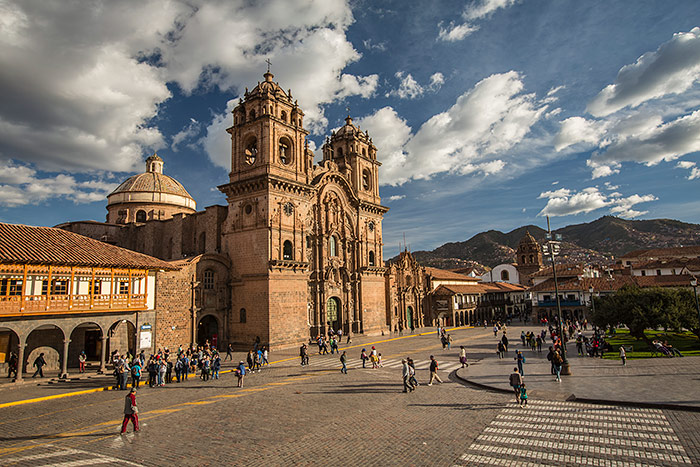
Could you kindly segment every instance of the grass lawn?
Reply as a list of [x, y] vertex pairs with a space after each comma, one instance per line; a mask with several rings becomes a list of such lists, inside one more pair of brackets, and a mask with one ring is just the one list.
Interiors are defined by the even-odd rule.
[[[614, 337], [606, 337], [606, 341], [611, 345], [614, 350], [605, 354], [603, 358], [619, 360], [619, 347], [623, 344], [626, 348], [633, 347], [633, 351], [628, 351], [626, 355], [628, 359], [651, 358], [651, 353], [646, 342], [642, 340], [638, 340], [631, 336], [627, 329], [618, 329]], [[668, 341], [672, 346], [676, 348], [685, 356], [696, 356], [700, 355], [700, 340], [693, 334], [689, 332], [684, 332], [680, 333], [651, 330], [646, 330], [645, 335], [651, 340], [657, 339], [662, 341]]]

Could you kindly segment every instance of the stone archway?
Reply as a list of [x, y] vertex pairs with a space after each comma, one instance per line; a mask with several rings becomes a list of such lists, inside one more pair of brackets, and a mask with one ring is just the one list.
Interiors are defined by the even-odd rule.
[[106, 350], [110, 356], [109, 361], [111, 362], [112, 353], [116, 352], [124, 356], [127, 352], [133, 356], [136, 354], [136, 327], [129, 319], [123, 319], [114, 323], [110, 326], [107, 334], [109, 338], [107, 344]]
[[0, 326], [0, 368], [2, 371], [3, 375], [8, 375], [10, 359], [13, 355], [15, 360], [18, 359], [20, 338], [17, 332], [10, 328]]
[[67, 343], [65, 333], [60, 327], [49, 324], [44, 324], [33, 329], [27, 334], [24, 361], [21, 368], [33, 373], [36, 369], [33, 364], [42, 353], [46, 364], [43, 368], [44, 376], [47, 376], [47, 372], [51, 374], [57, 373], [61, 377], [61, 372], [64, 355], [67, 354], [65, 347]]
[[101, 362], [103, 339], [102, 340], [103, 332], [102, 328], [98, 323], [92, 322], [83, 322], [72, 329], [70, 336], [70, 340], [68, 356], [68, 366], [74, 368], [79, 366], [79, 356], [81, 352], [85, 351], [87, 361], [94, 364]]
[[213, 315], [209, 314], [202, 317], [199, 321], [197, 331], [197, 341], [198, 345], [204, 345], [208, 342], [212, 346], [216, 347], [218, 345], [219, 335], [219, 326], [217, 318]]

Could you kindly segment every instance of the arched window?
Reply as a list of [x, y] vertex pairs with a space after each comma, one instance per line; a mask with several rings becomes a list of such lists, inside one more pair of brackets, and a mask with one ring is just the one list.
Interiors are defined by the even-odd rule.
[[506, 270], [502, 270], [501, 273], [501, 280], [506, 281], [510, 280], [509, 279], [509, 272]]
[[292, 243], [288, 240], [286, 240], [283, 245], [283, 259], [286, 260], [293, 260], [293, 247]]
[[365, 191], [369, 191], [371, 187], [371, 175], [369, 170], [365, 169], [362, 173], [362, 187]]
[[203, 276], [203, 288], [206, 290], [210, 290], [214, 289], [214, 271], [210, 270], [205, 270]]
[[142, 210], [140, 210], [136, 212], [136, 219], [135, 217], [136, 222], [146, 222], [146, 215], [147, 217], [146, 211]]
[[199, 253], [204, 254], [206, 250], [206, 232], [202, 232], [200, 235], [199, 240]]
[[405, 279], [406, 286], [411, 287], [413, 284], [413, 280], [411, 275], [407, 275], [406, 274]]
[[529, 258], [529, 262], [532, 263], [534, 262], [534, 258], [533, 255], [530, 255]]
[[253, 120], [256, 118], [256, 114], [255, 110], [251, 110], [250, 114], [248, 115], [250, 115], [250, 119]]
[[521, 259], [522, 260], [521, 263], [524, 264], [526, 263], [526, 257], [524, 254]]
[[278, 152], [279, 154], [279, 159], [282, 164], [287, 165], [292, 161], [291, 145], [290, 141], [285, 138], [279, 140]]
[[375, 266], [375, 255], [374, 251], [370, 251], [369, 254], [369, 266]]
[[255, 138], [251, 138], [247, 143], [244, 152], [244, 159], [246, 163], [250, 165], [254, 164], [257, 158], [257, 152], [258, 154], [257, 145], [257, 141]]
[[242, 124], [246, 122], [246, 118], [245, 113], [244, 111], [240, 113], [240, 121], [239, 119], [240, 124]]
[[282, 111], [280, 117], [282, 121], [286, 123], [287, 121], [287, 115], [285, 111]]
[[245, 308], [241, 308], [240, 311], [239, 319], [240, 323], [246, 323], [247, 316], [246, 315], [246, 310]]
[[335, 236], [331, 236], [329, 240], [329, 255], [332, 256], [337, 256], [337, 244], [336, 246], [337, 241]]
[[342, 157], [343, 155], [343, 150], [342, 148], [338, 148], [337, 151], [337, 157]]

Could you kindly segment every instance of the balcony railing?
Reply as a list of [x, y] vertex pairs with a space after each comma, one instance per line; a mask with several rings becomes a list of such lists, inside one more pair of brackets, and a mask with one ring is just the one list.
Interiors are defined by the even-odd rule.
[[116, 294], [112, 295], [106, 294], [96, 295], [82, 294], [80, 295], [50, 295], [0, 296], [0, 314], [47, 313], [78, 312], [119, 309], [146, 309], [146, 294]]
[[[578, 300], [560, 300], [560, 306], [585, 306], [581, 301], [577, 299]], [[540, 300], [537, 302], [538, 306], [545, 307], [555, 307], [557, 304], [556, 299], [552, 300]]]

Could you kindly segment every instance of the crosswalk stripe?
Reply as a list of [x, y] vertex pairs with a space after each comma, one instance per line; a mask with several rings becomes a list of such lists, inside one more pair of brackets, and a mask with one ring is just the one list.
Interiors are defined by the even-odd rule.
[[[501, 419], [506, 425], [511, 421], [536, 423], [541, 429], [543, 424], [548, 426], [553, 424], [553, 418], [549, 416], [545, 417], [540, 417], [521, 415], [523, 416], [513, 415], [500, 415], [495, 418], [500, 423]], [[651, 426], [645, 422], [639, 423], [629, 422], [625, 422], [625, 427], [631, 430], [651, 430], [665, 432], [673, 432], [670, 427], [658, 425]], [[600, 420], [586, 420], [586, 426], [593, 427], [606, 427], [610, 425], [606, 416]], [[581, 426], [581, 419], [556, 419], [556, 425], [564, 425]]]
[[554, 439], [561, 441], [579, 442], [604, 444], [609, 443], [618, 446], [625, 446], [639, 448], [685, 452], [684, 448], [678, 444], [662, 444], [657, 442], [653, 442], [596, 436], [585, 435], [569, 433], [565, 434], [554, 432], [535, 432], [528, 430], [522, 430], [492, 427], [487, 427], [484, 432], [507, 436], [513, 436], [523, 438], [531, 438]]
[[[597, 458], [597, 457], [580, 456], [550, 452], [524, 450], [515, 448], [477, 444], [473, 444], [470, 449], [494, 454], [515, 456], [546, 461], [557, 464], [562, 463], [569, 465], [592, 465], [610, 467], [627, 466], [631, 465], [645, 467], [657, 464], [634, 463], [634, 465], [628, 461], [621, 461]], [[690, 464], [690, 459], [673, 456], [675, 462]]]
[[63, 450], [26, 456], [15, 457], [13, 458], [0, 459], [0, 465], [14, 463], [12, 462], [36, 460], [59, 456], [68, 455], [72, 455], [81, 453], [82, 452], [74, 449], [61, 449]]
[[[566, 412], [539, 410], [532, 410], [528, 409], [528, 413], [530, 413], [534, 416], [550, 417], [554, 420], [569, 419], [600, 420], [605, 420], [611, 422], [634, 422], [652, 424], [657, 425], [668, 426], [669, 422], [665, 419], [652, 419], [636, 415], [602, 415], [580, 412]], [[504, 414], [520, 414], [523, 412], [519, 409], [503, 409]]]
[[[568, 426], [564, 424], [554, 423], [550, 424], [547, 429], [554, 432], [573, 432], [591, 435], [595, 434], [616, 437], [629, 438], [652, 439], [661, 441], [680, 442], [679, 438], [675, 435], [663, 434], [659, 434], [657, 428], [643, 425], [634, 425], [636, 426], [625, 425], [625, 430], [594, 428], [587, 426], [581, 426], [580, 422], [575, 422]], [[525, 430], [541, 430], [541, 425], [534, 423], [518, 423], [508, 419], [507, 423], [502, 423], [503, 426], [511, 428], [517, 428]], [[492, 422], [495, 428], [502, 424], [500, 422]], [[527, 417], [520, 417], [527, 420]], [[647, 431], [642, 431], [646, 428]]]
[[[552, 414], [579, 413], [589, 413], [597, 415], [608, 415], [627, 416], [640, 418], [659, 419], [666, 419], [662, 413], [652, 413], [640, 411], [629, 410], [621, 408], [619, 410], [611, 409], [607, 409], [578, 407], [564, 408], [542, 404], [529, 404], [530, 408], [534, 411]], [[542, 407], [536, 407], [536, 405], [540, 405]], [[513, 411], [518, 409], [509, 409]]]
[[94, 465], [112, 463], [116, 460], [112, 458], [96, 458], [94, 459], [88, 459], [80, 460], [58, 463], [45, 464], [38, 467], [74, 467]]
[[593, 453], [603, 455], [610, 455], [623, 456], [637, 458], [663, 460], [665, 461], [690, 463], [690, 459], [686, 456], [682, 455], [673, 455], [664, 453], [648, 452], [631, 449], [601, 446], [592, 446], [583, 444], [556, 442], [540, 440], [509, 437], [504, 437], [488, 435], [480, 435], [477, 439], [478, 442], [487, 442], [490, 446], [493, 443], [499, 443], [506, 444], [511, 447], [516, 445], [548, 449], [557, 449], [569, 451], [582, 451], [588, 453]]

